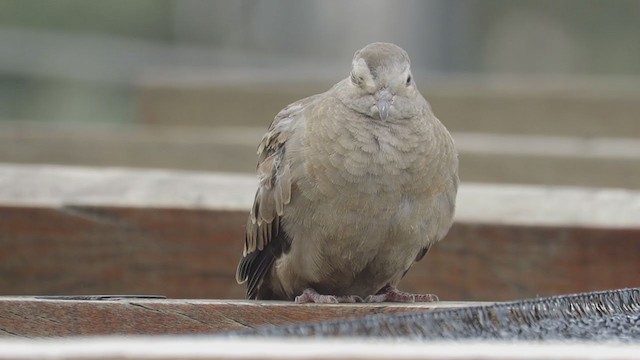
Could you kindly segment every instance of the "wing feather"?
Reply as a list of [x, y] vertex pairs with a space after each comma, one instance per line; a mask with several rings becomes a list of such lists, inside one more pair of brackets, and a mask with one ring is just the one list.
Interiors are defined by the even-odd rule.
[[282, 253], [288, 251], [291, 240], [282, 230], [281, 221], [286, 205], [291, 201], [293, 180], [291, 174], [290, 164], [287, 159], [287, 142], [292, 136], [299, 121], [304, 121], [304, 109], [318, 97], [317, 95], [303, 99], [288, 106], [277, 115], [259, 144], [257, 153], [258, 157], [257, 172], [259, 180], [259, 184], [247, 223], [243, 254], [237, 268], [236, 279], [238, 283], [247, 283], [247, 297], [251, 299], [259, 297], [260, 289], [275, 261]]

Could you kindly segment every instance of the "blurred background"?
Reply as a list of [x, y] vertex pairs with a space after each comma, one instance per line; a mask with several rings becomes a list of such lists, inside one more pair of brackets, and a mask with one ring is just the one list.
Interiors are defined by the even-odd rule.
[[640, 1], [523, 0], [341, 1], [299, 0], [252, 1], [152, 0], [0, 0], [0, 162], [149, 167], [240, 172], [253, 172], [255, 164], [255, 146], [277, 111], [292, 101], [324, 90], [348, 74], [353, 52], [372, 41], [391, 41], [405, 48], [411, 56], [417, 82], [438, 116], [454, 133], [461, 155], [462, 181], [549, 184], [640, 188]]
[[[447, 239], [410, 273], [403, 283], [409, 291], [438, 293], [444, 299], [508, 299], [637, 285], [639, 242], [636, 222], [621, 230], [619, 221], [633, 217], [596, 188], [618, 188], [612, 192], [628, 209], [639, 209], [636, 194], [618, 189], [640, 190], [640, 1], [540, 0], [322, 1], [318, 0], [224, 1], [180, 0], [0, 0], [0, 280], [0, 294], [155, 294], [191, 298], [241, 298], [245, 294], [232, 278], [241, 249], [247, 207], [253, 196], [257, 144], [277, 112], [291, 102], [325, 90], [349, 74], [353, 52], [373, 41], [389, 41], [404, 47], [412, 58], [414, 79], [440, 119], [451, 130], [460, 154], [460, 179], [466, 183], [499, 184], [491, 190], [517, 196], [476, 199], [484, 209], [498, 208], [504, 223], [456, 222]], [[555, 205], [520, 201], [525, 189], [502, 184], [567, 185], [593, 189], [564, 189], [583, 198], [567, 197], [567, 213], [547, 226], [508, 225], [511, 215], [536, 222], [536, 215]], [[208, 195], [217, 206], [226, 199], [248, 199], [238, 211], [202, 208]], [[174, 197], [190, 205], [183, 208], [162, 208], [162, 199]], [[56, 164], [98, 167], [63, 169], [45, 166], [21, 167], [13, 164]], [[136, 172], [131, 169], [205, 170], [206, 175], [168, 171]], [[578, 212], [588, 219], [607, 218], [610, 223], [575, 223]], [[198, 177], [227, 182], [221, 190]], [[246, 177], [217, 177], [213, 172], [241, 173]], [[543, 198], [554, 193], [543, 187], [534, 190]]]

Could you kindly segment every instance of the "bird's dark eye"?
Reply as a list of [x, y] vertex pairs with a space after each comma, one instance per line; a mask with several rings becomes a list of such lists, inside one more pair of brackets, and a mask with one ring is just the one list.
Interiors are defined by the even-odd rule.
[[412, 79], [411, 75], [409, 75], [406, 80], [406, 86], [410, 86], [411, 84]]

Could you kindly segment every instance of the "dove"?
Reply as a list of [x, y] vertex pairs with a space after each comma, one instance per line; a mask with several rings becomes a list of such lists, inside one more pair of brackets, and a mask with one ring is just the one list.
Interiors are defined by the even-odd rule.
[[429, 104], [416, 87], [407, 53], [397, 45], [389, 43], [372, 43], [357, 51], [353, 57], [350, 75], [327, 91], [293, 102], [278, 113], [259, 144], [257, 172], [259, 183], [247, 222], [244, 249], [236, 271], [236, 281], [247, 286], [246, 298], [261, 300], [287, 300], [299, 303], [390, 302], [436, 301], [438, 296], [431, 294], [413, 294], [399, 290], [396, 286], [413, 264], [423, 258], [432, 245], [444, 238], [452, 224], [458, 185], [458, 159], [453, 139], [445, 127], [434, 115]]

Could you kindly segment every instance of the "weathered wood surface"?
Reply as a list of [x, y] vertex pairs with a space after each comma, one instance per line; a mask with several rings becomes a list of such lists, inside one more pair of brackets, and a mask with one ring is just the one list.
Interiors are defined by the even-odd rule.
[[266, 325], [280, 325], [357, 317], [385, 313], [394, 313], [429, 310], [472, 305], [475, 303], [451, 303], [445, 302], [421, 304], [351, 304], [319, 305], [313, 304], [297, 305], [290, 302], [271, 302], [204, 300], [161, 300], [145, 299], [83, 300], [49, 300], [26, 297], [0, 297], [0, 336], [25, 337], [53, 337], [106, 335], [210, 334], [233, 331], [240, 331]]
[[[234, 271], [241, 252], [244, 227], [256, 180], [251, 177], [185, 173], [132, 171], [119, 169], [71, 169], [50, 167], [7, 167], [0, 175], [0, 186], [14, 191], [0, 194], [0, 281], [0, 295], [104, 294], [156, 294], [176, 298], [242, 298], [245, 290], [234, 282]], [[504, 300], [576, 292], [638, 286], [640, 270], [640, 194], [626, 191], [519, 187], [492, 187], [463, 184], [460, 189], [456, 222], [446, 239], [435, 246], [426, 258], [410, 270], [400, 286], [409, 291], [437, 293], [443, 300]]]
[[[637, 125], [637, 115], [640, 111], [640, 94], [637, 77], [585, 77], [497, 76], [493, 74], [489, 76], [448, 75], [442, 77], [421, 75], [416, 71], [417, 81], [421, 91], [430, 102], [436, 114], [452, 131], [512, 134], [539, 134], [595, 137], [600, 136], [640, 137], [640, 129]], [[301, 98], [325, 91], [342, 78], [348, 75], [347, 68], [335, 72], [332, 78], [326, 75], [324, 80], [304, 78], [290, 69], [277, 73], [270, 69], [243, 69], [242, 73], [163, 69], [149, 74], [140, 81], [138, 102], [139, 116], [142, 123], [234, 126], [239, 125], [262, 126], [287, 104]]]
[[[0, 122], [0, 162], [29, 163], [51, 163], [73, 165], [123, 166], [255, 173], [256, 146], [268, 126], [270, 116], [254, 127], [204, 127], [145, 125], [92, 125], [75, 123], [59, 124], [28, 122]], [[640, 138], [580, 137], [575, 134], [562, 136], [522, 134], [517, 135], [462, 132], [453, 132], [460, 155], [461, 178], [467, 181], [498, 183], [545, 184], [614, 187], [640, 189]]]
[[[59, 209], [44, 209], [20, 207], [0, 207], [0, 215], [0, 292], [5, 295], [85, 294], [159, 294], [174, 298], [243, 298], [244, 288], [234, 282], [234, 271], [242, 249], [243, 226], [246, 220], [246, 212], [240, 211], [76, 207]], [[400, 284], [403, 289], [416, 292], [433, 292], [445, 300], [504, 300], [576, 292], [638, 286], [640, 270], [640, 230], [528, 226], [489, 224], [456, 223], [445, 240], [434, 247], [427, 257], [412, 268]]]

